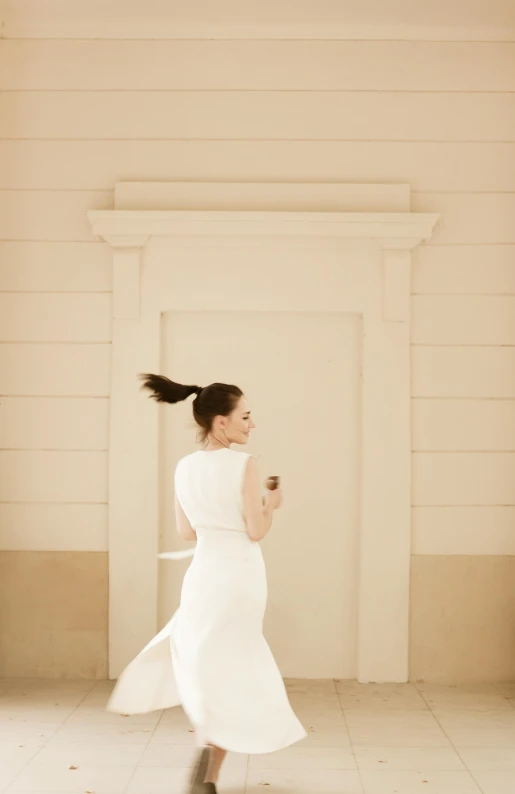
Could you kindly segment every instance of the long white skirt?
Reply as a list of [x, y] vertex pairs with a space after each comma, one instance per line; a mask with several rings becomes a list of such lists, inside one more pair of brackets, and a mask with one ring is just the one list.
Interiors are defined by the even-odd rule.
[[233, 752], [249, 754], [269, 753], [286, 747], [305, 737], [306, 733], [291, 708], [281, 675], [262, 633], [263, 619], [267, 596], [266, 574], [260, 547], [241, 532], [220, 530], [199, 531], [196, 552], [184, 579], [180, 607], [166, 627], [157, 635], [125, 670], [119, 680], [108, 706], [109, 711], [130, 714], [147, 712], [181, 704], [195, 729], [199, 742], [212, 744]]

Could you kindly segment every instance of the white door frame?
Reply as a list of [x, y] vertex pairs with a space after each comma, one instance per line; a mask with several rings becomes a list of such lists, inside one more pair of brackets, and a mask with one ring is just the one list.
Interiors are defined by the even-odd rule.
[[[338, 241], [358, 240], [381, 250], [382, 266], [371, 284], [347, 285], [343, 310], [362, 316], [363, 344], [361, 491], [357, 657], [358, 679], [363, 682], [380, 681], [404, 682], [408, 677], [409, 584], [411, 540], [410, 335], [410, 299], [411, 249], [430, 237], [439, 216], [406, 212], [354, 212], [175, 210], [131, 209], [88, 212], [94, 234], [111, 244], [113, 251], [113, 335], [109, 475], [109, 614], [109, 675], [114, 679], [157, 630], [158, 475], [158, 410], [140, 394], [135, 381], [139, 372], [159, 371], [161, 314], [173, 309], [168, 292], [145, 279], [143, 250], [152, 237], [165, 237], [176, 243], [212, 248], [245, 238], [249, 245], [276, 239], [278, 246], [293, 238], [311, 245], [337, 245]], [[376, 300], [379, 288], [382, 300]]]

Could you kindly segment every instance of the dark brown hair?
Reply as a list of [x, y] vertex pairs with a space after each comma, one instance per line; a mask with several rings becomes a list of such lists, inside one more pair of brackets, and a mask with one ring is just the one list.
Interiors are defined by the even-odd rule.
[[142, 387], [150, 391], [150, 397], [158, 402], [177, 403], [185, 400], [192, 395], [196, 395], [193, 404], [193, 416], [200, 430], [200, 439], [204, 442], [212, 428], [213, 421], [216, 416], [229, 416], [244, 393], [237, 386], [220, 383], [214, 383], [204, 388], [191, 385], [184, 385], [174, 382], [163, 376], [148, 374], [144, 374], [139, 377], [143, 383]]

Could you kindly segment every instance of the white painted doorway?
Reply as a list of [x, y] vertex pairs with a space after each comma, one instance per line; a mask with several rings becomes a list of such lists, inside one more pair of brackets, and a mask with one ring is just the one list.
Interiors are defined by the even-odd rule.
[[[115, 211], [90, 211], [94, 232], [113, 246], [113, 337], [109, 464], [110, 677], [115, 678], [151, 637], [176, 604], [179, 576], [158, 569], [158, 549], [174, 547], [170, 503], [175, 458], [193, 449], [186, 413], [161, 413], [135, 387], [138, 373], [165, 371], [180, 381], [233, 380], [248, 392], [259, 426], [254, 443], [264, 474], [281, 473], [288, 500], [264, 549], [269, 566], [271, 597], [266, 629], [285, 675], [354, 676], [361, 681], [407, 681], [410, 552], [411, 546], [410, 341], [410, 250], [432, 234], [438, 216], [410, 213], [408, 185], [354, 185], [121, 183], [115, 187]], [[306, 388], [312, 371], [321, 385], [314, 410]], [[272, 381], [281, 383], [283, 403], [267, 385], [267, 366]], [[310, 455], [305, 455], [306, 442], [300, 433], [308, 433]]]
[[[174, 312], [162, 316], [162, 372], [179, 381], [204, 385], [216, 381], [237, 383], [247, 394], [257, 426], [247, 450], [257, 456], [262, 475], [281, 473], [286, 499], [263, 546], [269, 585], [269, 603], [264, 630], [284, 676], [302, 678], [352, 678], [356, 673], [357, 592], [359, 508], [361, 322], [357, 316], [340, 313], [230, 311], [226, 312]], [[195, 448], [190, 402], [179, 407], [161, 409], [161, 494], [160, 543], [163, 550], [179, 548], [173, 516], [173, 472], [178, 459]], [[162, 626], [178, 606], [184, 565], [161, 564], [159, 571], [159, 618]]]

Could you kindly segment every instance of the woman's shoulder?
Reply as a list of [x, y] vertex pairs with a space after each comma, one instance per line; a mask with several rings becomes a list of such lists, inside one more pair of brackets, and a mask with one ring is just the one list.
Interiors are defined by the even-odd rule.
[[191, 465], [193, 461], [197, 456], [197, 452], [193, 452], [179, 459], [176, 465], [176, 473], [187, 468]]
[[245, 452], [241, 450], [234, 450], [232, 449], [227, 451], [229, 453], [227, 457], [231, 460], [233, 465], [236, 470], [239, 470], [247, 468], [248, 462], [251, 461], [256, 461], [253, 455], [249, 453]]
[[210, 451], [198, 450], [179, 459], [176, 467], [176, 471], [196, 464], [206, 460], [216, 460], [220, 461], [224, 460], [224, 465], [226, 465], [228, 459], [236, 464], [242, 464], [250, 459], [255, 459], [252, 454], [239, 450], [235, 450], [231, 448], [224, 449]]
[[242, 450], [235, 450], [231, 448], [229, 451], [235, 456], [236, 456], [241, 460], [252, 458], [254, 456], [250, 453], [246, 452]]

